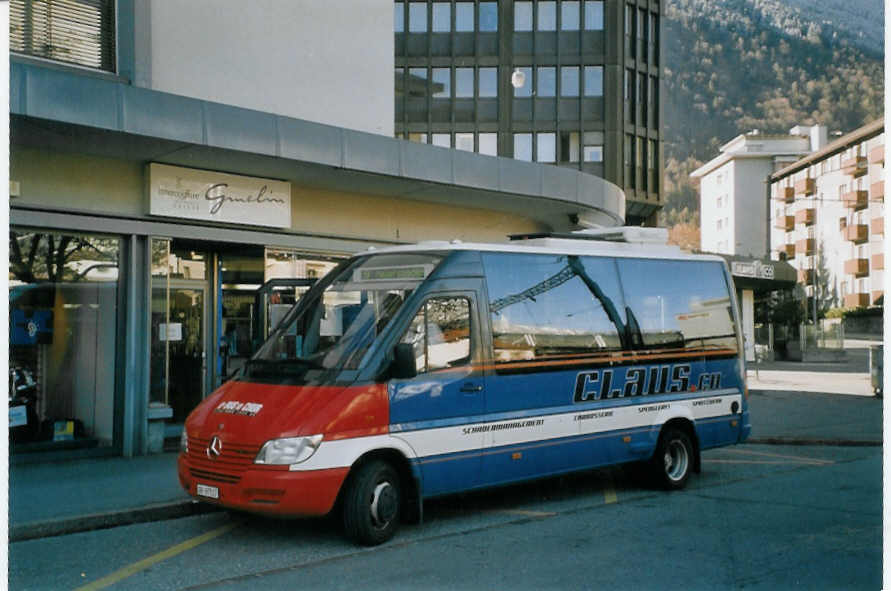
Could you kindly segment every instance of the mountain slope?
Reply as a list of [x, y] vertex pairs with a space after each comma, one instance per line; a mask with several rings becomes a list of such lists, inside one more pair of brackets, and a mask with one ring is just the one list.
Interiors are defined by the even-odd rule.
[[824, 124], [831, 130], [848, 132], [883, 115], [883, 0], [809, 0], [669, 0], [663, 31], [665, 117], [666, 215], [690, 205], [690, 182], [686, 175], [699, 164], [717, 155], [719, 146], [739, 134], [755, 128], [767, 133], [782, 133], [797, 124]]

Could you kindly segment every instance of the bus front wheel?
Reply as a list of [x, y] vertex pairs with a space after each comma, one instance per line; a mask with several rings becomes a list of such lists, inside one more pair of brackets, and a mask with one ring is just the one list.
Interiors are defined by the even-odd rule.
[[690, 437], [686, 432], [675, 427], [670, 427], [662, 434], [651, 462], [651, 470], [658, 484], [668, 490], [678, 490], [684, 488], [690, 475], [694, 460], [694, 452]]
[[343, 520], [347, 536], [362, 545], [375, 545], [385, 542], [393, 536], [399, 525], [402, 501], [402, 494], [399, 475], [391, 465], [381, 460], [375, 460], [360, 466], [355, 474], [349, 479], [343, 501]]

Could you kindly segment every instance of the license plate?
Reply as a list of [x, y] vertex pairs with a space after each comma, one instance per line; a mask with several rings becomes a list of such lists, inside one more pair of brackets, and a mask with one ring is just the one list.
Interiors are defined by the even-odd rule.
[[197, 484], [197, 495], [215, 499], [219, 499], [219, 490], [217, 487], [209, 486], [201, 484]]

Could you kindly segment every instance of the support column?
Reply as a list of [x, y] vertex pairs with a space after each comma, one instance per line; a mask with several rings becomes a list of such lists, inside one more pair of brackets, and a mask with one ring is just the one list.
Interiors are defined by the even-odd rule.
[[745, 358], [747, 362], [755, 362], [755, 345], [754, 322], [754, 292], [750, 289], [743, 289], [741, 292], [741, 311], [745, 348]]

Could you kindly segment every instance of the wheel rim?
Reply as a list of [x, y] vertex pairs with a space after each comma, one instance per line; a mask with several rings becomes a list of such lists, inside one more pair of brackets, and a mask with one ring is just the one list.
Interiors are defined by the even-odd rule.
[[373, 492], [370, 508], [370, 512], [372, 523], [375, 527], [381, 529], [387, 527], [391, 521], [395, 518], [398, 506], [398, 494], [394, 486], [388, 481], [383, 481], [376, 486]]
[[676, 439], [669, 442], [666, 448], [664, 459], [665, 472], [669, 479], [673, 481], [678, 481], [684, 478], [687, 471], [688, 463], [689, 459], [686, 446], [679, 440]]

